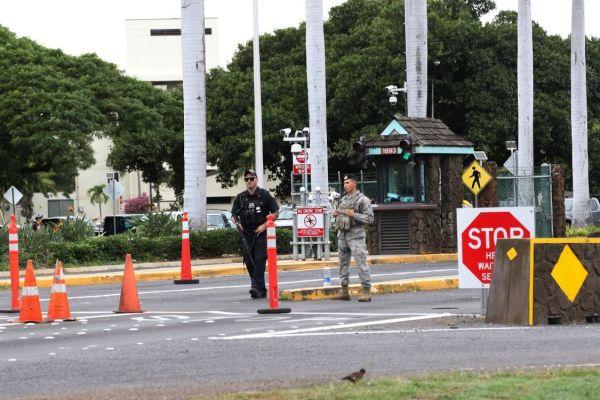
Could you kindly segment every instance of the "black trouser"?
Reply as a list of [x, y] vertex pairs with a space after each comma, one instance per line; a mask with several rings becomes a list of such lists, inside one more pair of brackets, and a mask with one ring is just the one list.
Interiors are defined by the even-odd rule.
[[265, 270], [267, 255], [267, 249], [266, 232], [264, 232], [259, 235], [243, 233], [244, 236], [250, 248], [250, 252], [252, 256], [252, 261], [248, 255], [249, 254], [244, 254], [244, 262], [251, 280], [251, 287], [261, 291], [266, 290], [265, 281]]

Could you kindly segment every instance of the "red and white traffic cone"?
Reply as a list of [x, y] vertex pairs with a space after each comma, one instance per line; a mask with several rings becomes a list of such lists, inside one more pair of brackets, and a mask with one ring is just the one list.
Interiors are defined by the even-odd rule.
[[71, 317], [64, 273], [62, 262], [57, 259], [55, 270], [48, 308], [47, 317], [50, 320], [54, 320], [75, 321], [75, 319]]
[[182, 236], [181, 259], [181, 271], [179, 280], [174, 280], [174, 284], [198, 284], [200, 279], [193, 279], [192, 275], [191, 266], [191, 254], [190, 247], [189, 230], [189, 226], [188, 213], [184, 211], [182, 222]]
[[10, 269], [11, 291], [12, 296], [11, 305], [11, 309], [7, 310], [0, 310], [0, 313], [20, 313], [19, 288], [19, 261], [18, 238], [18, 228], [15, 222], [15, 215], [10, 215], [10, 223], [8, 232], [9, 234], [9, 261]]
[[267, 245], [268, 267], [268, 278], [269, 288], [268, 292], [269, 302], [269, 309], [262, 309], [256, 310], [260, 314], [267, 314], [288, 313], [292, 312], [290, 308], [279, 308], [278, 295], [277, 257], [276, 234], [276, 228], [272, 214], [267, 216]]

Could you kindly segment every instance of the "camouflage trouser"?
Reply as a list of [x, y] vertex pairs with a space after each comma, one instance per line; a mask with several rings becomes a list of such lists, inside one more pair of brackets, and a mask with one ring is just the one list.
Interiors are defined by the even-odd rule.
[[349, 267], [351, 256], [354, 256], [354, 258], [358, 271], [359, 278], [363, 287], [366, 288], [371, 288], [370, 277], [370, 270], [367, 264], [367, 252], [365, 240], [364, 238], [351, 239], [346, 239], [342, 237], [338, 237], [339, 267], [340, 281], [341, 285], [348, 285], [350, 276]]

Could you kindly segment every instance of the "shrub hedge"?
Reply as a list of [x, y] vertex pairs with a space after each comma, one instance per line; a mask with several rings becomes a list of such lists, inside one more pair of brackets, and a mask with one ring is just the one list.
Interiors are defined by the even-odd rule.
[[[140, 262], [165, 261], [172, 261], [180, 259], [181, 249], [181, 236], [166, 236], [151, 238], [133, 234], [120, 234], [112, 236], [101, 236], [84, 239], [76, 242], [63, 242], [55, 241], [49, 242], [44, 246], [30, 246], [20, 241], [20, 263], [23, 268], [27, 259], [32, 259], [37, 268], [53, 266], [57, 258], [70, 267], [84, 264], [91, 265], [101, 265], [122, 262], [126, 253], [132, 254], [133, 259]], [[239, 256], [243, 253], [238, 233], [232, 229], [225, 229], [205, 232], [191, 232], [190, 238], [192, 258], [198, 259], [219, 257], [232, 255]], [[277, 233], [277, 239], [278, 253], [282, 254], [291, 253], [291, 230], [279, 229]], [[0, 270], [8, 270], [8, 241], [4, 230], [0, 236], [0, 250], [2, 255], [1, 259]]]

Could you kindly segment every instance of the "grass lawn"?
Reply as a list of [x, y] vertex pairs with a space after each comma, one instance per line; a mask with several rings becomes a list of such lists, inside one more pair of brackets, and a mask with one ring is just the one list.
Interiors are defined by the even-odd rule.
[[369, 380], [368, 373], [363, 380], [357, 384], [338, 382], [326, 385], [286, 390], [277, 390], [260, 393], [253, 392], [222, 395], [212, 399], [225, 400], [322, 400], [356, 400], [360, 399], [377, 400], [422, 399], [458, 399], [462, 400], [489, 399], [526, 399], [531, 400], [564, 399], [600, 399], [600, 369], [569, 369], [564, 370], [513, 372], [489, 374], [469, 373], [464, 372], [436, 374], [410, 378], [384, 379]]

